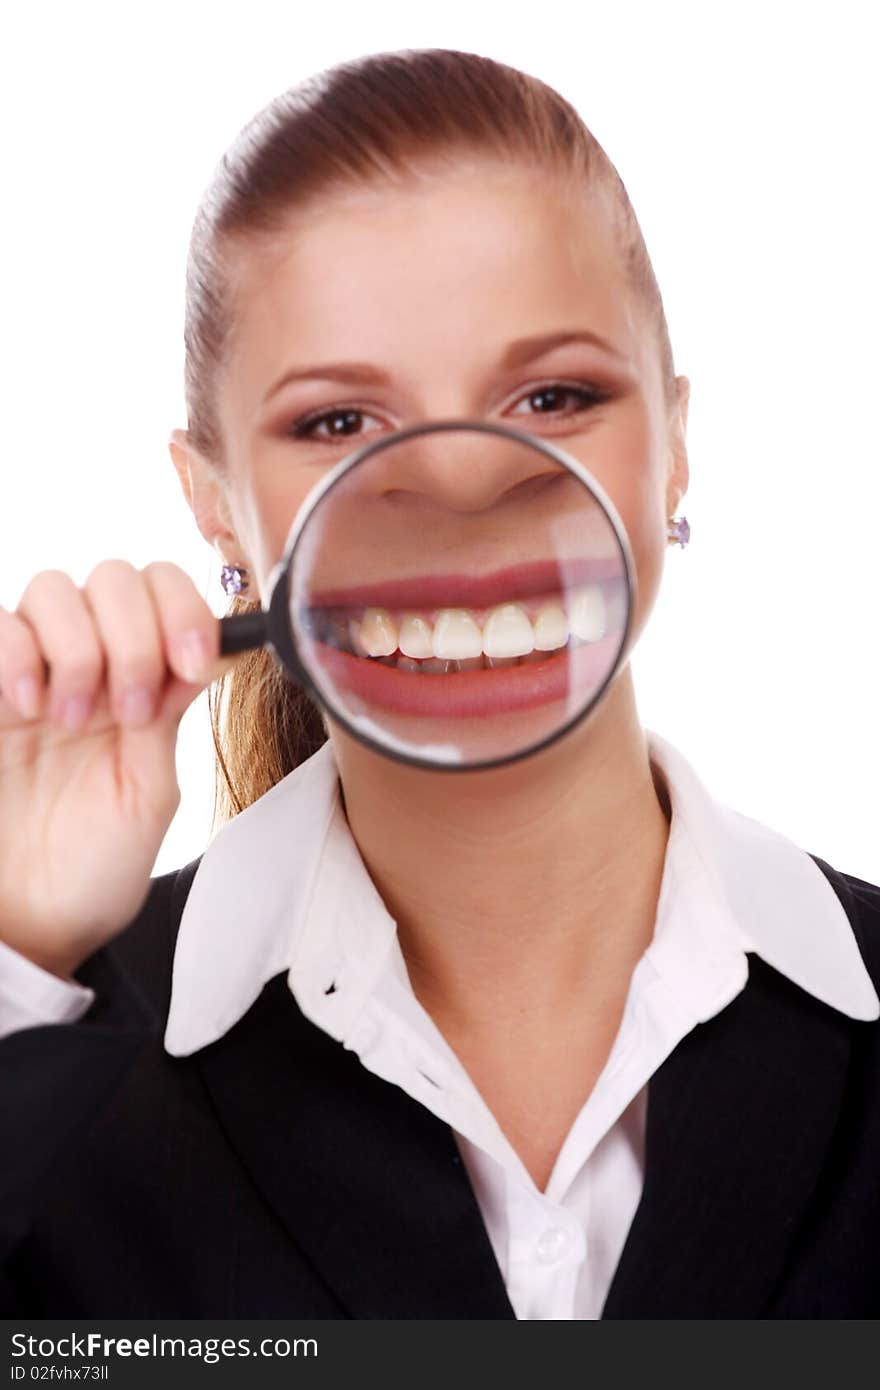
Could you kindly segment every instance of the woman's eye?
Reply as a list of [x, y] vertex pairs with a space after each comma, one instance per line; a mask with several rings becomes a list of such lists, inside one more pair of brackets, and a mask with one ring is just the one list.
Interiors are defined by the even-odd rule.
[[[513, 413], [568, 415], [576, 414], [608, 400], [608, 393], [592, 387], [568, 385], [564, 383], [554, 382], [536, 388], [523, 397], [519, 404], [527, 403], [532, 409], [523, 413], [515, 409]], [[574, 409], [565, 410], [565, 404], [567, 400], [574, 402]]]
[[[552, 382], [540, 386], [527, 393], [513, 410], [513, 414], [549, 415], [571, 417], [602, 403], [609, 399], [609, 393], [591, 386]], [[315, 413], [293, 423], [286, 432], [288, 436], [299, 440], [312, 439], [328, 443], [362, 435], [365, 431], [365, 422], [381, 423], [366, 411], [355, 407], [341, 407]]]
[[293, 424], [287, 432], [293, 437], [298, 439], [315, 438], [327, 441], [355, 436], [362, 432], [361, 425], [364, 420], [376, 419], [364, 411], [354, 408], [345, 407], [331, 410], [309, 416]]

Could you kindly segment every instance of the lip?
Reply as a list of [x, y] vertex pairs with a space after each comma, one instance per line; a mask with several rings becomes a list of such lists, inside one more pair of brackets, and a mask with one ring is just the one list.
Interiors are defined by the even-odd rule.
[[314, 642], [313, 656], [330, 681], [333, 692], [349, 690], [370, 705], [387, 713], [438, 718], [470, 718], [533, 709], [602, 686], [620, 647], [621, 632], [617, 630], [595, 642], [566, 648], [562, 655], [549, 655], [546, 661], [490, 670], [427, 674], [399, 670], [374, 659], [356, 657], [321, 642]]
[[624, 567], [619, 555], [608, 557], [542, 561], [503, 568], [481, 577], [450, 573], [384, 581], [343, 588], [314, 590], [309, 593], [309, 608], [338, 608], [369, 606], [393, 609], [456, 606], [479, 608], [491, 606], [501, 601], [567, 589], [620, 576]]

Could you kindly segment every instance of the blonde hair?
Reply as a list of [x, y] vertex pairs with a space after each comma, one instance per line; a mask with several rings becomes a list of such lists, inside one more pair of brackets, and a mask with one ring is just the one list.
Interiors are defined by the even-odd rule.
[[[198, 206], [187, 261], [184, 343], [188, 433], [194, 445], [220, 470], [226, 465], [215, 403], [216, 384], [234, 329], [231, 260], [237, 247], [255, 237], [280, 232], [291, 209], [326, 189], [386, 175], [422, 154], [475, 149], [560, 169], [605, 195], [627, 280], [646, 310], [656, 338], [667, 405], [677, 399], [673, 358], [662, 298], [635, 214], [620, 176], [573, 106], [546, 83], [507, 65], [472, 53], [443, 49], [422, 49], [376, 54], [335, 66], [280, 94], [249, 121], [220, 160]], [[265, 650], [244, 655], [208, 692], [216, 759], [214, 827], [219, 827], [262, 795], [326, 742], [327, 732], [320, 709]], [[259, 603], [236, 595], [230, 602], [229, 613], [249, 612]]]

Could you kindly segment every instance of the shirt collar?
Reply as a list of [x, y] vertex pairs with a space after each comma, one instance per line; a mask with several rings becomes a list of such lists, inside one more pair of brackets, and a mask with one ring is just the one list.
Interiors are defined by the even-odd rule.
[[[332, 742], [328, 741], [311, 757], [220, 830], [204, 852], [185, 903], [177, 938], [165, 1048], [172, 1055], [186, 1055], [217, 1040], [245, 1014], [270, 978], [287, 968], [290, 987], [307, 1016], [324, 1023], [323, 998], [344, 979], [332, 1016], [335, 1036], [345, 1037], [383, 969], [390, 963], [399, 981], [405, 976], [393, 921], [367, 871], [344, 815]], [[880, 1001], [862, 960], [848, 917], [826, 877], [806, 852], [780, 834], [714, 800], [682, 753], [657, 734], [646, 730], [648, 753], [666, 782], [672, 813], [654, 940], [646, 953], [695, 1019], [709, 1017], [730, 998], [705, 993], [714, 968], [752, 951], [815, 997], [856, 1019], [880, 1017]]]

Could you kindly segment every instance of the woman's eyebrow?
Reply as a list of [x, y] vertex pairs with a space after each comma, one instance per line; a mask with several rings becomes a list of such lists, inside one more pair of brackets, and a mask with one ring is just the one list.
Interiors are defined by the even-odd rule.
[[509, 344], [502, 358], [501, 364], [504, 369], [515, 368], [558, 347], [574, 342], [585, 342], [598, 347], [612, 356], [622, 361], [626, 360], [625, 355], [611, 343], [594, 332], [587, 330], [564, 330], [547, 334], [521, 338]]
[[[265, 403], [284, 387], [294, 381], [308, 379], [330, 380], [348, 384], [370, 386], [386, 386], [391, 378], [387, 372], [369, 363], [359, 362], [321, 363], [310, 367], [290, 369], [271, 385], [263, 399]], [[624, 362], [625, 356], [609, 342], [588, 329], [557, 332], [518, 339], [507, 346], [499, 362], [503, 370], [513, 369], [556, 348], [574, 342], [588, 342]]]
[[312, 379], [337, 381], [357, 385], [388, 385], [389, 375], [382, 370], [368, 363], [348, 362], [320, 364], [305, 368], [293, 368], [284, 373], [268, 390], [263, 398], [265, 403], [286, 385], [294, 381]]

